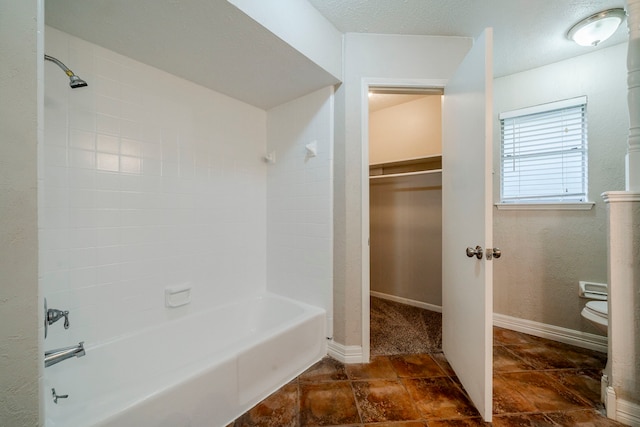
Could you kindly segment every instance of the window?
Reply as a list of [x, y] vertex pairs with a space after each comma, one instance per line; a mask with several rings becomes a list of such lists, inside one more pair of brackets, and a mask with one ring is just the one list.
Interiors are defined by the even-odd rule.
[[517, 110], [500, 114], [501, 130], [501, 204], [515, 203], [574, 203], [587, 201], [587, 145], [586, 96]]

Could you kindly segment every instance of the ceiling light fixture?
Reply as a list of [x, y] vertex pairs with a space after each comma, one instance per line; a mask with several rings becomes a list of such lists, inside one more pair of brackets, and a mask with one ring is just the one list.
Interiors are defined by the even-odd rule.
[[573, 26], [567, 33], [567, 37], [582, 46], [596, 46], [613, 35], [624, 19], [626, 14], [623, 8], [613, 8], [597, 13], [582, 20]]

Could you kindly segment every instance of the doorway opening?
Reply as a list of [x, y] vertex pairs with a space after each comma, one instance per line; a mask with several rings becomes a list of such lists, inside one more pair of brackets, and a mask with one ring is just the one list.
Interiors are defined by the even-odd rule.
[[370, 354], [374, 356], [441, 351], [442, 261], [440, 257], [442, 242], [442, 88], [384, 87], [370, 86], [368, 92], [368, 130], [369, 250], [369, 313], [368, 317]]

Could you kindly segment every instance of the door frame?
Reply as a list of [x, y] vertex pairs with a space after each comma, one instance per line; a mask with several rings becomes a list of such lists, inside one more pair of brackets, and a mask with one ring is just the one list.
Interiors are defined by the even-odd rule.
[[368, 95], [370, 88], [395, 88], [400, 89], [404, 88], [419, 89], [444, 89], [448, 79], [407, 79], [385, 78], [361, 78], [361, 145], [362, 161], [361, 166], [362, 170], [361, 179], [361, 209], [362, 215], [361, 222], [362, 226], [361, 235], [362, 269], [361, 273], [362, 281], [361, 287], [362, 297], [361, 305], [362, 319], [362, 340], [361, 344], [362, 352], [362, 363], [368, 363], [370, 359], [370, 247], [369, 243], [370, 233], [369, 156], [369, 102]]

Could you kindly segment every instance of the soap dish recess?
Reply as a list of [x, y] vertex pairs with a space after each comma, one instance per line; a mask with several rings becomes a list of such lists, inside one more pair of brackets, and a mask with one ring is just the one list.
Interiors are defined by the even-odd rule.
[[181, 284], [177, 285], [169, 286], [165, 287], [165, 303], [166, 307], [173, 308], [182, 306], [191, 303], [191, 284]]

